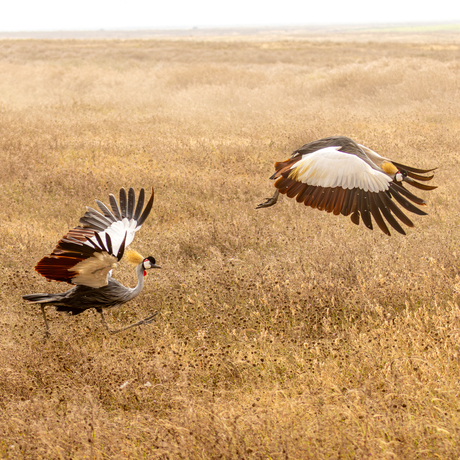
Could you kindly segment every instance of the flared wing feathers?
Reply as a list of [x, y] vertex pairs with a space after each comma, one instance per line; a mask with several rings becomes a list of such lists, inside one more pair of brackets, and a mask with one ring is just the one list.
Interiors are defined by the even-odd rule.
[[107, 285], [107, 280], [109, 272], [116, 267], [116, 263], [122, 258], [126, 247], [133, 241], [135, 234], [141, 227], [151, 210], [154, 198], [153, 187], [151, 196], [144, 209], [145, 191], [141, 189], [138, 200], [137, 206], [135, 206], [135, 192], [131, 187], [127, 195], [123, 187], [120, 191], [119, 205], [113, 194], [109, 196], [111, 210], [99, 200], [95, 200], [102, 213], [87, 206], [87, 211], [80, 221], [80, 225], [69, 231], [59, 242], [51, 254], [42, 258], [36, 265], [35, 270], [49, 280], [63, 281], [72, 284], [79, 284], [95, 288]]
[[425, 205], [425, 201], [404, 188], [403, 181], [421, 190], [431, 190], [437, 187], [415, 181], [427, 182], [433, 178], [433, 174], [425, 176], [435, 169], [418, 169], [394, 162], [361, 145], [346, 137], [338, 136], [323, 139], [306, 144], [294, 152], [288, 160], [275, 163], [275, 172], [271, 177], [275, 182], [276, 191], [275, 196], [257, 207], [267, 207], [276, 203], [278, 193], [284, 194], [307, 206], [339, 215], [351, 216], [352, 222], [358, 225], [361, 219], [369, 230], [373, 228], [372, 217], [382, 231], [390, 236], [388, 224], [401, 234], [406, 234], [399, 221], [410, 227], [415, 226], [397, 204], [406, 210], [419, 215], [427, 214], [412, 204]]

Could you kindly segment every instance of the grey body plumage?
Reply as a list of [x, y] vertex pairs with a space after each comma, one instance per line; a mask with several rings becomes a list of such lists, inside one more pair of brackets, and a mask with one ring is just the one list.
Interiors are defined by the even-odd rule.
[[76, 315], [81, 313], [88, 309], [93, 308], [97, 310], [104, 308], [106, 309], [119, 306], [135, 298], [141, 291], [144, 285], [144, 278], [143, 274], [144, 268], [142, 263], [135, 268], [138, 276], [138, 285], [134, 288], [126, 287], [111, 276], [108, 277], [108, 285], [97, 288], [81, 285], [77, 285], [65, 292], [55, 294], [41, 293], [24, 295], [23, 298], [31, 302], [55, 306], [57, 311], [70, 313]]

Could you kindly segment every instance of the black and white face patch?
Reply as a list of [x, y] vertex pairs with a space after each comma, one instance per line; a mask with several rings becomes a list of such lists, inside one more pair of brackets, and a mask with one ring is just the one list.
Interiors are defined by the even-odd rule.
[[151, 263], [149, 259], [145, 259], [143, 263], [145, 269], [149, 269], [153, 267], [152, 266]]

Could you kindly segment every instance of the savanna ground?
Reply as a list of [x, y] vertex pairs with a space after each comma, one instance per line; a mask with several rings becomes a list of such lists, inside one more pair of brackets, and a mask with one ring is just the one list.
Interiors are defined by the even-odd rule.
[[[460, 450], [460, 362], [459, 253], [460, 39], [454, 34], [448, 39], [362, 41], [323, 39], [262, 40], [213, 39], [99, 40], [4, 40], [0, 42], [0, 200], [1, 214], [0, 289], [0, 457], [14, 459], [189, 459], [458, 458]], [[34, 271], [35, 262], [53, 249], [57, 241], [98, 198], [104, 201], [121, 187], [155, 187], [155, 207], [132, 246], [144, 255], [153, 255], [163, 268], [149, 272], [144, 290], [138, 298], [108, 316], [113, 325], [122, 326], [158, 310], [156, 323], [111, 337], [91, 310], [75, 318], [48, 311], [53, 338], [46, 340], [40, 309], [21, 300], [23, 293], [66, 290], [68, 285], [47, 282]], [[285, 198], [273, 208], [255, 210], [255, 206], [275, 190], [269, 180], [275, 160], [282, 160], [307, 141], [338, 134], [350, 136], [383, 155], [417, 167], [438, 167], [434, 181], [438, 190], [417, 193], [427, 200], [428, 217], [413, 216], [416, 227], [390, 237]], [[115, 276], [127, 285], [136, 284], [133, 269], [122, 261]]]

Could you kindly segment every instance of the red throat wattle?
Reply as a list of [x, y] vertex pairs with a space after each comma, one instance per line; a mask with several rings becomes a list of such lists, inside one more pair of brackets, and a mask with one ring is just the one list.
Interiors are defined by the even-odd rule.
[[146, 276], [146, 270], [144, 270], [144, 276]]

